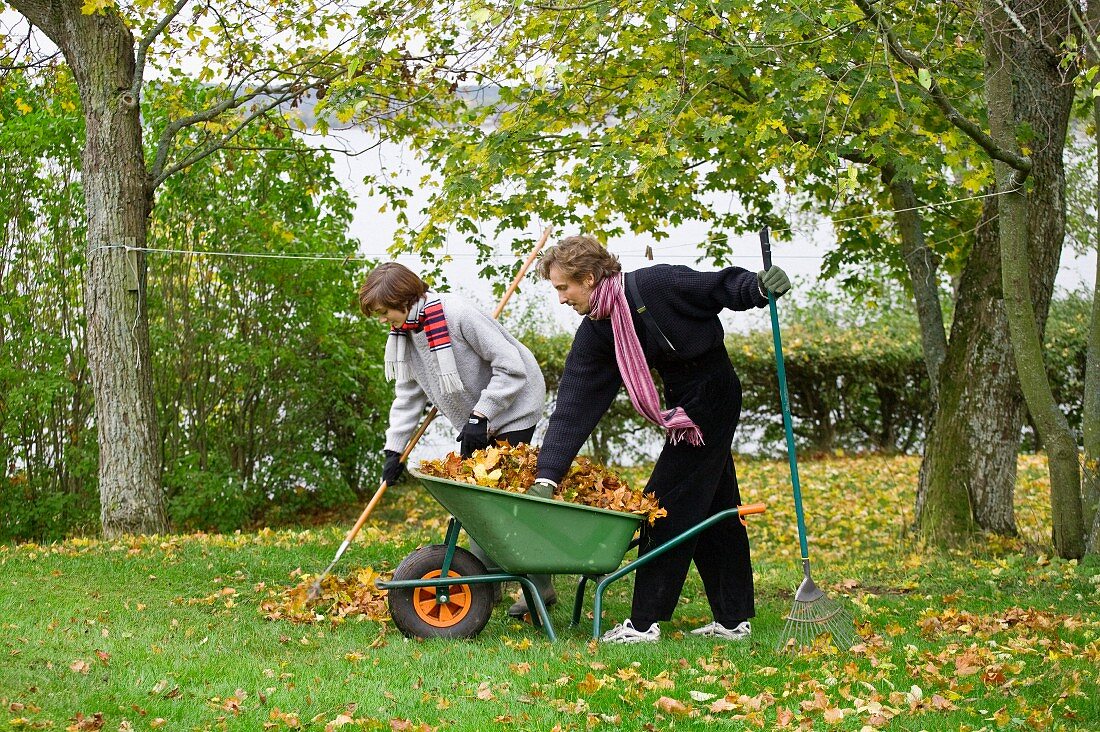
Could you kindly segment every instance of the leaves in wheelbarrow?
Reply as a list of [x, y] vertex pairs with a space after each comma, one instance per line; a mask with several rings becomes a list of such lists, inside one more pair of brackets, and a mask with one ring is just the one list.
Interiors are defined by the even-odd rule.
[[[502, 444], [477, 451], [468, 460], [453, 452], [441, 459], [421, 461], [419, 471], [428, 475], [516, 493], [527, 493], [536, 479], [538, 448], [523, 444], [513, 446]], [[650, 523], [667, 514], [664, 508], [659, 507], [654, 495], [632, 487], [617, 474], [585, 457], [578, 457], [573, 462], [568, 472], [554, 492], [553, 499], [641, 515]]]
[[293, 587], [273, 592], [261, 603], [260, 609], [266, 618], [272, 620], [288, 620], [295, 623], [314, 623], [324, 621], [339, 622], [347, 618], [360, 616], [372, 620], [381, 620], [389, 617], [384, 591], [376, 588], [375, 583], [379, 575], [370, 567], [354, 570], [344, 577], [329, 574], [322, 583], [317, 599], [309, 599], [309, 592], [315, 581], [314, 576], [302, 575], [301, 581]]

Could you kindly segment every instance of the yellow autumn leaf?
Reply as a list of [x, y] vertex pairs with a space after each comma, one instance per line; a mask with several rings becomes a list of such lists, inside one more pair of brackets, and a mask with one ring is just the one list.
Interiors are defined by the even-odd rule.
[[502, 473], [499, 469], [488, 472], [482, 464], [478, 463], [473, 466], [474, 477], [477, 484], [482, 486], [489, 487], [494, 486], [500, 478]]
[[113, 0], [84, 0], [81, 10], [82, 14], [89, 15], [99, 13], [101, 14], [109, 8], [114, 7], [115, 4]]
[[578, 689], [582, 694], [589, 695], [597, 691], [604, 686], [604, 682], [601, 680], [596, 678], [592, 673], [588, 673], [585, 678], [585, 679], [578, 683]]

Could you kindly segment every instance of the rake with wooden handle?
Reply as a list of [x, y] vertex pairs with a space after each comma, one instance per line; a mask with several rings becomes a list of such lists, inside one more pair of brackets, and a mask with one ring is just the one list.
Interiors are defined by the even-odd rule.
[[[768, 296], [782, 412], [794, 499], [804, 578], [797, 590], [792, 608], [786, 619], [786, 625], [777, 647], [778, 652], [790, 648], [796, 651], [804, 647], [811, 646], [817, 638], [827, 635], [839, 650], [847, 650], [856, 640], [853, 619], [842, 605], [830, 599], [814, 582], [811, 576], [807, 535], [796, 456], [777, 309], [774, 294], [769, 291]], [[760, 240], [765, 271], [772, 266], [769, 233], [766, 227], [760, 230]]]
[[[383, 480], [363, 511], [342, 542], [331, 562], [312, 584], [307, 596], [310, 601], [315, 600], [320, 594], [322, 583], [349, 547], [374, 509], [387, 488], [387, 482]], [[543, 232], [535, 247], [521, 266], [516, 276], [494, 310], [492, 316], [496, 320], [503, 311], [506, 304], [517, 288], [548, 239], [552, 227], [547, 227]], [[433, 406], [408, 442], [399, 459], [402, 464], [406, 461], [410, 453], [438, 413], [437, 407]]]

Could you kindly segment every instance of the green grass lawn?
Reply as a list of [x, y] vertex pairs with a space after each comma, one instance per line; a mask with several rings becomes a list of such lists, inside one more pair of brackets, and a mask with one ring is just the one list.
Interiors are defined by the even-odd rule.
[[[328, 527], [225, 535], [190, 535], [107, 542], [76, 540], [49, 546], [0, 546], [0, 724], [16, 729], [102, 730], [388, 730], [760, 728], [862, 730], [1099, 729], [1100, 564], [1064, 562], [1050, 556], [1046, 466], [1040, 458], [1021, 458], [1018, 495], [1020, 539], [991, 538], [959, 552], [941, 553], [921, 548], [909, 537], [918, 462], [915, 458], [870, 458], [809, 461], [801, 467], [815, 581], [854, 615], [864, 641], [846, 654], [825, 649], [796, 657], [774, 651], [802, 575], [786, 463], [738, 461], [744, 500], [768, 502], [769, 512], [750, 521], [758, 604], [751, 642], [724, 643], [691, 637], [687, 631], [710, 620], [698, 578], [692, 571], [679, 609], [657, 645], [611, 646], [590, 642], [591, 625], [568, 628], [574, 577], [557, 577], [562, 602], [551, 611], [560, 640], [552, 645], [535, 629], [507, 618], [503, 602], [479, 637], [473, 641], [405, 640], [385, 618], [351, 617], [303, 624], [268, 620], [260, 607], [327, 566], [354, 516]], [[385, 575], [417, 546], [442, 541], [446, 515], [418, 487], [403, 485], [394, 489], [335, 571], [346, 576], [368, 566]], [[629, 610], [629, 579], [608, 592], [605, 628]]]

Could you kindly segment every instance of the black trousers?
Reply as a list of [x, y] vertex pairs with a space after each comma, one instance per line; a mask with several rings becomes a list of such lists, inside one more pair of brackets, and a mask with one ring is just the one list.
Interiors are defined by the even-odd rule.
[[[665, 384], [666, 405], [681, 405], [703, 432], [704, 446], [666, 443], [659, 457], [646, 490], [652, 491], [669, 514], [643, 530], [640, 557], [712, 515], [742, 503], [730, 448], [741, 410], [741, 385], [724, 350], [677, 369], [659, 369]], [[729, 629], [755, 615], [752, 569], [747, 531], [735, 516], [721, 521], [696, 537], [671, 550], [636, 572], [631, 617], [635, 624], [670, 620], [678, 601], [692, 560], [701, 576], [714, 619]]]

